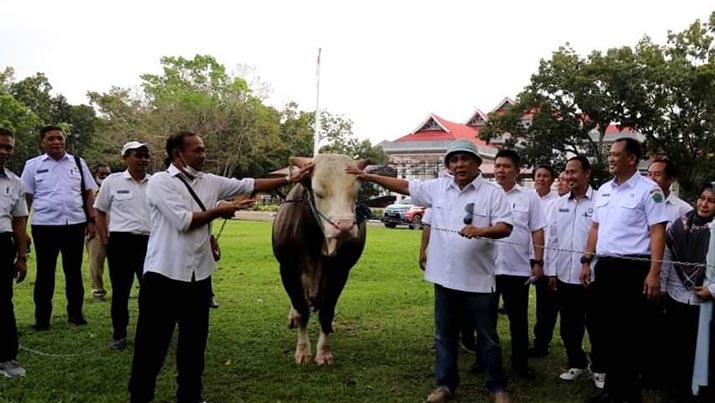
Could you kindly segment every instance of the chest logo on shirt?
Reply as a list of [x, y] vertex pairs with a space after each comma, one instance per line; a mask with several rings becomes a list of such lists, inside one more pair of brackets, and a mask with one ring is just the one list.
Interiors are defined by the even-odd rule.
[[662, 192], [659, 188], [655, 188], [650, 191], [652, 199], [656, 203], [660, 203], [664, 200]]

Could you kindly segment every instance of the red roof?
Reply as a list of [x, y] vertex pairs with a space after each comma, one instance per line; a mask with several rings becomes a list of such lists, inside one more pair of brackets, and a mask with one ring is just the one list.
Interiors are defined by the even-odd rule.
[[[463, 139], [467, 139], [472, 141], [479, 146], [489, 147], [486, 142], [476, 137], [478, 135], [480, 128], [465, 125], [445, 120], [437, 115], [431, 114], [416, 130], [411, 133], [397, 139], [395, 142], [426, 141], [439, 141]], [[435, 130], [420, 130], [432, 119], [441, 127]]]

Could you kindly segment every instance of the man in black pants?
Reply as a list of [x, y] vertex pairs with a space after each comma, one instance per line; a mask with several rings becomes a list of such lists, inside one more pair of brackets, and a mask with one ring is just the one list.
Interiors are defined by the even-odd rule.
[[609, 171], [615, 178], [601, 186], [594, 201], [593, 221], [584, 255], [581, 259], [582, 267], [581, 280], [584, 285], [590, 284], [590, 264], [594, 254], [598, 255], [595, 271], [597, 308], [594, 313], [602, 318], [608, 314], [608, 325], [603, 327], [603, 332], [606, 373], [605, 391], [588, 402], [621, 402], [638, 403], [642, 402], [640, 381], [646, 356], [658, 352], [646, 350], [647, 342], [653, 335], [645, 329], [651, 325], [645, 318], [650, 317], [649, 301], [655, 301], [660, 293], [660, 273], [665, 243], [665, 225], [668, 220], [663, 192], [657, 184], [639, 173], [637, 168], [641, 155], [641, 145], [634, 138], [620, 138], [612, 144], [608, 157]]
[[210, 223], [217, 218], [231, 218], [241, 204], [221, 201], [242, 194], [250, 195], [255, 192], [264, 192], [308, 178], [312, 165], [303, 168], [284, 178], [270, 179], [231, 179], [201, 172], [206, 156], [206, 149], [200, 137], [192, 132], [179, 132], [170, 136], [166, 141], [167, 170], [156, 173], [149, 179], [146, 192], [151, 228], [139, 297], [139, 312], [129, 388], [132, 403], [145, 403], [153, 400], [157, 375], [162, 367], [176, 324], [179, 329], [177, 352], [177, 403], [202, 403], [202, 376], [209, 324], [209, 303], [211, 275], [216, 269], [209, 241]]
[[14, 152], [15, 138], [9, 130], [0, 127], [0, 189], [4, 194], [0, 198], [0, 374], [9, 377], [19, 377], [25, 375], [25, 371], [16, 360], [19, 346], [16, 322], [12, 300], [13, 294], [13, 281], [22, 282], [27, 274], [26, 264], [27, 242], [25, 232], [26, 220], [28, 213], [20, 179], [4, 166]]
[[[127, 326], [129, 318], [128, 301], [134, 277], [140, 282], [142, 275], [150, 229], [148, 209], [146, 205], [146, 190], [149, 178], [147, 171], [151, 157], [148, 144], [132, 141], [123, 146], [121, 154], [127, 166], [127, 171], [110, 175], [104, 181], [94, 206], [97, 211], [97, 230], [102, 243], [107, 245], [107, 249], [110, 279], [112, 286], [111, 314], [113, 329], [113, 335], [110, 345], [111, 349], [122, 349], [126, 347]], [[111, 217], [108, 225], [107, 214]]]
[[34, 290], [35, 314], [34, 330], [46, 330], [50, 327], [55, 280], [55, 274], [58, 255], [62, 253], [62, 265], [65, 276], [68, 322], [75, 325], [86, 325], [82, 310], [84, 295], [81, 269], [83, 257], [85, 234], [93, 236], [95, 232], [94, 219], [90, 214], [94, 199], [94, 191], [97, 186], [84, 160], [66, 153], [65, 136], [61, 128], [54, 126], [46, 126], [40, 130], [41, 144], [45, 154], [26, 161], [21, 178], [27, 201], [28, 209], [32, 208], [32, 233], [36, 252], [37, 274]]

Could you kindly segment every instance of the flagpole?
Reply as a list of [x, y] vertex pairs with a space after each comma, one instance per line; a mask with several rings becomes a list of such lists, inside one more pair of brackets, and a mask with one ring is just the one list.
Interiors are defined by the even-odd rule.
[[318, 52], [316, 72], [316, 104], [315, 113], [314, 140], [314, 145], [313, 156], [315, 157], [318, 153], [320, 141], [320, 114], [319, 105], [320, 83], [320, 66], [321, 48], [319, 48]]

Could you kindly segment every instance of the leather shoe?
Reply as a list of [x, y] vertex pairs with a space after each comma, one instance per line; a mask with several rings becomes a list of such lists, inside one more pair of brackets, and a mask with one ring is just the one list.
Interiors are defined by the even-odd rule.
[[452, 393], [448, 387], [444, 386], [439, 386], [427, 396], [426, 403], [443, 403], [450, 399], [452, 395]]
[[49, 330], [50, 326], [50, 324], [48, 323], [37, 323], [30, 326], [36, 331], [44, 331]]
[[87, 325], [89, 323], [84, 319], [85, 318], [81, 316], [79, 317], [69, 317], [68, 320], [69, 323], [74, 325], [79, 326]]

